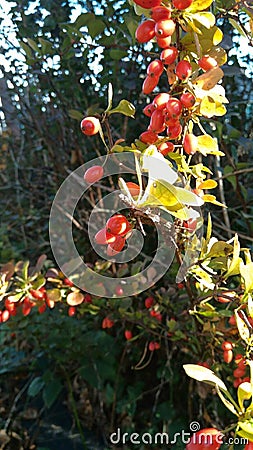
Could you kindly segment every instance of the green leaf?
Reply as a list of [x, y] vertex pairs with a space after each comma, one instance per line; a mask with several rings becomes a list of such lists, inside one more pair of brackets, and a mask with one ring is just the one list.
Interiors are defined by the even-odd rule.
[[45, 384], [44, 380], [40, 377], [36, 377], [31, 383], [29, 386], [28, 391], [28, 395], [32, 397], [34, 397], [41, 391]]
[[33, 54], [30, 47], [25, 43], [21, 41], [20, 40], [20, 45], [23, 50], [25, 51], [26, 55], [26, 56], [28, 59], [32, 59], [33, 58]]
[[43, 398], [45, 405], [48, 409], [51, 407], [58, 397], [62, 389], [62, 384], [57, 380], [53, 380], [46, 384], [45, 388], [44, 386], [43, 394]]
[[30, 38], [27, 38], [27, 41], [30, 47], [36, 52], [40, 53], [40, 49], [35, 41]]
[[225, 256], [226, 256], [232, 253], [233, 251], [233, 246], [224, 241], [219, 241], [214, 243], [209, 251], [206, 256], [206, 258]]
[[246, 38], [247, 38], [247, 35], [244, 30], [239, 23], [239, 22], [231, 18], [229, 18], [229, 21], [233, 27], [237, 30], [240, 35]]
[[96, 18], [96, 16], [94, 16], [94, 18], [92, 21], [88, 22], [87, 26], [89, 31], [90, 36], [93, 38], [95, 38], [95, 37], [103, 32], [106, 26], [104, 22], [100, 19]]
[[79, 111], [74, 109], [70, 109], [69, 111], [68, 109], [68, 115], [73, 119], [80, 121], [83, 119], [83, 114]]
[[234, 238], [234, 244], [232, 261], [228, 260], [228, 269], [225, 275], [224, 274], [224, 279], [226, 279], [231, 276], [236, 275], [240, 273], [240, 265], [242, 261], [243, 260], [239, 257], [240, 253], [240, 244], [238, 239], [238, 235], [236, 234]]
[[120, 102], [117, 106], [109, 111], [109, 114], [118, 113], [134, 118], [135, 110], [135, 108], [133, 104], [132, 104], [128, 101], [124, 99], [120, 101]]
[[[222, 393], [219, 387], [216, 384], [216, 389], [219, 396], [221, 400], [228, 410], [230, 410], [234, 415], [238, 416], [238, 413], [234, 405], [226, 398], [225, 397]], [[228, 394], [227, 392], [226, 394]]]
[[90, 21], [92, 18], [90, 13], [83, 13], [79, 15], [73, 24], [78, 30], [82, 27], [87, 25]]
[[202, 366], [197, 365], [193, 364], [185, 364], [187, 365], [183, 365], [183, 367], [187, 375], [195, 380], [205, 382], [214, 386], [218, 386], [222, 391], [227, 392], [227, 387], [219, 377], [215, 375], [215, 373], [211, 370]]
[[125, 50], [111, 49], [109, 53], [109, 55], [111, 59], [119, 61], [128, 56], [128, 52]]

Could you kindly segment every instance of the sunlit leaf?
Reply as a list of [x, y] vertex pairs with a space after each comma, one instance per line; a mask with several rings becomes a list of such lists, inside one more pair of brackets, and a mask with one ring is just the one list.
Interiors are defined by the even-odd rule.
[[206, 258], [215, 257], [226, 256], [232, 253], [233, 251], [233, 246], [224, 241], [219, 241], [214, 243], [209, 251], [206, 256]]
[[240, 384], [237, 391], [238, 402], [240, 407], [242, 411], [245, 409], [244, 406], [244, 401], [251, 399], [253, 394], [251, 388], [251, 383], [249, 382], [244, 382]]
[[76, 291], [69, 293], [66, 300], [68, 305], [72, 306], [76, 306], [81, 304], [82, 303], [84, 299], [84, 295], [80, 292], [79, 291]]
[[199, 13], [195, 13], [193, 17], [193, 20], [198, 22], [204, 26], [204, 27], [209, 29], [215, 25], [215, 16], [210, 12], [201, 12]]
[[209, 90], [216, 86], [217, 83], [223, 78], [224, 74], [224, 72], [218, 67], [210, 70], [197, 77], [193, 84], [198, 87], [205, 90]]
[[224, 277], [226, 279], [231, 276], [236, 275], [240, 273], [240, 264], [242, 260], [241, 259], [239, 256], [240, 254], [240, 243], [238, 239], [238, 235], [236, 234], [234, 238], [234, 245], [233, 252], [233, 256], [231, 261], [228, 260], [228, 269]]
[[218, 386], [222, 391], [227, 392], [227, 388], [226, 386], [220, 378], [211, 370], [202, 366], [197, 365], [193, 364], [185, 364], [187, 365], [183, 365], [183, 367], [187, 375], [192, 378], [198, 381], [200, 381], [208, 383], [214, 386]]
[[209, 179], [207, 180], [206, 180], [199, 184], [198, 187], [200, 189], [213, 189], [217, 187], [217, 182], [215, 180]]
[[228, 410], [234, 414], [234, 415], [238, 416], [238, 413], [234, 405], [224, 396], [219, 387], [219, 386], [216, 385], [216, 389], [219, 396], [221, 400]]
[[134, 118], [135, 110], [135, 108], [133, 104], [128, 101], [124, 99], [120, 101], [120, 102], [117, 106], [109, 111], [109, 114], [118, 113]]
[[235, 314], [237, 326], [241, 339], [245, 341], [248, 345], [249, 344], [250, 336], [250, 331], [248, 327], [244, 321], [239, 315], [237, 310], [235, 310]]
[[202, 11], [206, 9], [212, 4], [213, 0], [193, 0], [192, 4], [186, 10], [194, 13], [200, 11]]
[[216, 154], [223, 155], [223, 153], [219, 151], [217, 139], [213, 138], [209, 135], [208, 134], [204, 134], [204, 135], [197, 136], [197, 150], [203, 154], [205, 157], [207, 154], [218, 155]]

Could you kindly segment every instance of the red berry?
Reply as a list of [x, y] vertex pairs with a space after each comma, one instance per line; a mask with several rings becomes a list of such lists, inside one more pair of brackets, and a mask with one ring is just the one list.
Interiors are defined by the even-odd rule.
[[132, 338], [132, 332], [129, 330], [125, 330], [124, 334], [126, 339], [127, 340], [133, 339]]
[[145, 300], [145, 307], [148, 309], [153, 306], [154, 302], [154, 298], [152, 297], [147, 297]]
[[70, 306], [68, 309], [68, 315], [69, 317], [73, 317], [76, 313], [76, 308], [74, 306]]
[[198, 64], [201, 69], [205, 71], [207, 71], [218, 66], [217, 61], [212, 57], [208, 55], [204, 55], [198, 62]]
[[164, 68], [163, 64], [161, 60], [156, 59], [149, 64], [147, 68], [147, 74], [151, 76], [156, 76], [160, 77], [163, 72]]
[[243, 381], [243, 379], [241, 378], [236, 378], [233, 383], [233, 386], [236, 388], [240, 387], [239, 386]]
[[225, 350], [223, 354], [223, 356], [224, 362], [228, 363], [228, 364], [232, 362], [233, 358], [233, 351], [231, 350]]
[[97, 134], [100, 128], [100, 122], [97, 118], [93, 117], [85, 117], [81, 122], [81, 131], [86, 135], [93, 135]]
[[238, 368], [240, 367], [236, 368], [233, 372], [234, 379], [235, 378], [240, 378], [244, 376], [246, 371], [246, 367], [242, 368]]
[[186, 450], [206, 450], [204, 449], [213, 450], [217, 450], [221, 447], [222, 443], [222, 436], [223, 436], [221, 432], [214, 428], [205, 428], [193, 434], [194, 435], [190, 438], [190, 442], [186, 445]]
[[143, 22], [137, 27], [135, 35], [137, 41], [141, 43], [145, 43], [149, 41], [155, 37], [155, 22], [152, 20], [146, 20]]
[[222, 350], [226, 351], [228, 350], [232, 350], [233, 348], [233, 344], [229, 341], [223, 341], [221, 345]]
[[189, 92], [186, 92], [181, 95], [180, 100], [184, 107], [190, 109], [194, 106], [195, 102], [195, 98], [193, 94]]
[[152, 341], [150, 342], [148, 347], [151, 352], [153, 352], [155, 349], [155, 342]]
[[176, 124], [170, 125], [172, 126], [167, 127], [167, 135], [168, 135], [170, 139], [176, 139], [181, 135], [182, 131], [182, 127], [179, 121], [178, 121], [174, 123]]
[[160, 58], [163, 63], [167, 65], [173, 64], [178, 56], [178, 51], [176, 47], [172, 46], [169, 47], [164, 49], [161, 53]]
[[191, 133], [187, 133], [189, 134], [186, 134], [183, 142], [184, 151], [189, 155], [196, 153], [197, 149], [198, 141], [196, 136]]
[[102, 245], [107, 245], [111, 243], [115, 242], [116, 238], [114, 235], [109, 233], [106, 229], [105, 227], [97, 232], [94, 238], [97, 244]]
[[173, 0], [172, 2], [174, 7], [180, 10], [183, 10], [187, 8], [192, 4], [193, 0]]
[[162, 110], [158, 109], [156, 109], [153, 113], [150, 119], [150, 124], [148, 128], [150, 132], [151, 131], [152, 131], [156, 133], [160, 133], [160, 132], [164, 131], [165, 127], [164, 120], [164, 114]]
[[39, 290], [31, 289], [30, 288], [29, 292], [32, 296], [35, 299], [40, 300], [45, 298], [45, 292]]
[[92, 184], [98, 181], [103, 177], [104, 171], [104, 170], [102, 166], [94, 165], [96, 166], [93, 166], [88, 169], [87, 170], [84, 175], [84, 179], [87, 183]]
[[150, 14], [152, 19], [156, 22], [160, 21], [161, 20], [170, 19], [171, 15], [171, 10], [164, 6], [157, 6], [153, 8], [152, 9]]
[[135, 3], [143, 8], [150, 9], [160, 5], [161, 1], [162, 0], [134, 0]]
[[228, 321], [231, 326], [235, 326], [237, 324], [236, 320], [235, 315], [234, 315], [230, 317], [229, 321]]
[[157, 37], [157, 44], [159, 47], [164, 49], [170, 46], [171, 42], [171, 36], [166, 36], [168, 37]]
[[155, 108], [153, 104], [154, 103], [149, 103], [151, 104], [146, 105], [143, 110], [143, 112], [147, 117], [151, 117], [152, 113], [154, 112]]
[[169, 153], [174, 151], [174, 144], [171, 142], [165, 142], [161, 144], [158, 147], [158, 151], [164, 156], [165, 156]]
[[159, 77], [157, 76], [150, 76], [148, 75], [145, 79], [142, 86], [142, 90], [143, 94], [147, 94], [146, 95], [150, 94], [154, 90], [157, 85], [159, 81]]
[[154, 144], [158, 139], [158, 135], [153, 131], [148, 130], [144, 132], [138, 138], [144, 143], [150, 144]]
[[46, 304], [44, 303], [43, 305], [39, 306], [38, 311], [41, 315], [42, 314], [45, 312], [46, 308]]
[[75, 286], [74, 285], [74, 284], [70, 279], [66, 278], [64, 278], [63, 283], [68, 286], [71, 287]]
[[113, 235], [118, 236], [123, 236], [129, 231], [130, 225], [128, 221], [124, 215], [120, 214], [117, 214], [109, 218], [106, 224], [106, 228], [107, 232]]
[[9, 320], [10, 316], [10, 311], [6, 309], [5, 309], [0, 313], [2, 313], [1, 316], [1, 322], [3, 323]]
[[85, 294], [83, 302], [86, 303], [92, 303], [92, 298], [90, 294]]
[[175, 23], [172, 19], [168, 19], [166, 20], [161, 20], [157, 22], [156, 21], [155, 29], [155, 33], [158, 38], [165, 38], [172, 35], [174, 32], [176, 27]]
[[195, 219], [190, 219], [186, 221], [183, 221], [183, 227], [187, 229], [190, 232], [194, 232], [196, 230], [197, 224], [197, 220]]
[[125, 244], [125, 238], [120, 236], [117, 236], [116, 241], [113, 243], [108, 245], [107, 250], [107, 255], [111, 257], [114, 256], [120, 252], [123, 248]]
[[102, 327], [103, 329], [108, 328], [112, 328], [114, 326], [114, 322], [110, 319], [107, 317], [105, 317], [102, 322]]
[[253, 442], [249, 441], [248, 442], [244, 448], [244, 450], [253, 450]]
[[162, 92], [164, 93], [159, 93], [154, 99], [152, 103], [154, 107], [154, 109], [159, 109], [163, 110], [166, 106], [167, 103], [170, 98], [170, 95], [167, 93], [166, 93]]
[[140, 186], [138, 184], [131, 182], [127, 182], [126, 184], [129, 190], [130, 194], [134, 197], [139, 195], [140, 191]]
[[26, 305], [28, 304], [23, 303], [22, 308], [22, 312], [24, 316], [25, 316], [29, 315], [32, 309], [32, 306]]
[[6, 298], [4, 302], [5, 308], [11, 313], [15, 311], [16, 309], [16, 303], [14, 302], [12, 302], [8, 299], [10, 298]]
[[116, 285], [115, 291], [116, 295], [121, 296], [123, 296], [124, 292], [123, 288], [121, 287], [123, 286], [118, 285], [117, 287]]
[[177, 77], [181, 80], [185, 80], [189, 78], [191, 76], [192, 72], [192, 68], [191, 64], [187, 61], [185, 60], [181, 60], [177, 65], [175, 70]]
[[173, 119], [178, 119], [180, 116], [182, 112], [183, 106], [180, 100], [174, 97], [173, 97], [169, 99], [166, 105], [166, 110], [168, 114], [169, 117]]
[[197, 365], [210, 369], [210, 366], [206, 361], [202, 362], [201, 361], [197, 363]]
[[53, 309], [55, 305], [55, 301], [51, 299], [48, 297], [46, 297], [45, 301], [47, 305], [50, 309]]
[[235, 297], [234, 293], [224, 291], [224, 292], [217, 296], [217, 301], [221, 303], [227, 303], [231, 302], [234, 298]]

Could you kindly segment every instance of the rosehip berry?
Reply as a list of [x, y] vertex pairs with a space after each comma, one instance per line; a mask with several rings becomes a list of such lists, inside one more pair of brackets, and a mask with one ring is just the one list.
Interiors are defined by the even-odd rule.
[[159, 47], [164, 49], [170, 46], [171, 42], [171, 36], [166, 36], [168, 37], [157, 37], [157, 44]]
[[240, 387], [239, 386], [243, 381], [243, 379], [241, 378], [236, 378], [233, 383], [233, 386], [236, 388]]
[[180, 116], [182, 112], [183, 106], [180, 100], [174, 97], [173, 97], [169, 99], [166, 105], [166, 110], [168, 114], [169, 117], [173, 119], [178, 119]]
[[123, 296], [124, 292], [123, 288], [121, 287], [123, 286], [118, 285], [120, 286], [116, 286], [115, 291], [116, 295]]
[[105, 317], [102, 322], [102, 327], [103, 329], [108, 328], [112, 328], [114, 325], [114, 321], [113, 321], [107, 317]]
[[126, 184], [129, 190], [130, 194], [134, 197], [139, 195], [140, 191], [140, 186], [138, 184], [131, 182], [127, 182]]
[[165, 156], [169, 153], [174, 151], [174, 147], [175, 148], [173, 143], [171, 142], [165, 142], [161, 144], [158, 147], [158, 151], [164, 156]]
[[174, 125], [170, 126], [167, 127], [167, 134], [170, 139], [176, 139], [181, 135], [182, 131], [182, 127], [179, 121], [177, 121]]
[[175, 22], [171, 19], [166, 19], [168, 20], [163, 20], [156, 22], [155, 29], [155, 35], [159, 38], [165, 38], [172, 35], [174, 33], [176, 26]]
[[39, 290], [31, 289], [30, 288], [29, 292], [32, 296], [35, 299], [40, 300], [44, 298], [45, 298], [45, 292]]
[[51, 309], [53, 309], [55, 306], [55, 301], [51, 299], [48, 297], [46, 297], [45, 301], [47, 306]]
[[183, 221], [183, 227], [187, 229], [191, 233], [195, 231], [197, 226], [197, 220], [195, 219], [190, 219], [186, 221]]
[[68, 309], [68, 315], [69, 317], [73, 317], [76, 313], [76, 308], [74, 306], [70, 306]]
[[156, 59], [149, 64], [147, 68], [147, 74], [151, 76], [156, 76], [160, 77], [163, 72], [164, 68], [164, 66], [161, 60]]
[[38, 311], [41, 315], [42, 314], [45, 312], [46, 308], [46, 304], [44, 303], [43, 305], [39, 306]]
[[148, 126], [149, 131], [154, 131], [152, 132], [158, 133], [163, 132], [165, 129], [164, 118], [164, 114], [162, 110], [158, 109], [156, 109], [153, 113], [150, 119], [150, 123], [149, 128]]
[[74, 284], [70, 279], [66, 278], [64, 278], [63, 283], [68, 286], [71, 287], [75, 286], [74, 285]]
[[106, 229], [105, 227], [97, 232], [94, 238], [95, 242], [100, 245], [107, 245], [112, 243], [115, 242], [116, 238], [117, 237], [109, 233]]
[[234, 293], [224, 291], [224, 292], [217, 296], [217, 301], [221, 303], [230, 303], [234, 298], [235, 297]]
[[178, 51], [176, 47], [172, 46], [169, 47], [164, 49], [161, 53], [160, 58], [163, 63], [167, 65], [173, 64], [178, 56]]
[[152, 113], [154, 112], [155, 108], [153, 104], [154, 103], [149, 103], [151, 104], [146, 105], [143, 110], [143, 112], [147, 117], [151, 117]]
[[195, 102], [195, 98], [193, 94], [189, 92], [186, 92], [181, 95], [180, 100], [184, 107], [190, 109], [194, 106]]
[[92, 303], [92, 296], [89, 294], [85, 294], [83, 302], [86, 303]]
[[120, 214], [117, 214], [109, 218], [106, 224], [106, 229], [108, 233], [118, 236], [123, 236], [128, 232], [131, 227], [128, 221], [124, 215]]
[[5, 309], [3, 310], [2, 311], [1, 318], [1, 322], [3, 323], [9, 320], [10, 316], [10, 314], [9, 310]]
[[135, 35], [137, 41], [141, 43], [145, 43], [148, 42], [155, 37], [155, 22], [152, 20], [146, 20], [143, 22], [137, 27]]
[[244, 450], [253, 450], [253, 442], [249, 441], [248, 442], [244, 448]]
[[135, 3], [143, 8], [148, 9], [150, 9], [160, 5], [161, 1], [162, 0], [134, 0]]
[[181, 60], [177, 65], [175, 70], [177, 77], [181, 80], [186, 80], [191, 76], [192, 72], [192, 68], [191, 64], [187, 61], [185, 60]]
[[104, 171], [103, 167], [101, 166], [96, 165], [92, 167], [88, 168], [84, 175], [84, 179], [87, 183], [92, 184], [98, 181], [103, 177]]
[[148, 347], [151, 352], [153, 352], [155, 349], [155, 342], [152, 341], [150, 342]]
[[93, 135], [97, 134], [100, 128], [100, 122], [97, 118], [93, 117], [85, 117], [81, 122], [81, 131], [86, 135]]
[[146, 95], [150, 94], [154, 90], [157, 85], [159, 81], [159, 77], [157, 76], [152, 76], [152, 77], [148, 75], [145, 79], [142, 86], [142, 90], [143, 94], [147, 94]]
[[236, 324], [237, 324], [235, 315], [234, 315], [230, 317], [229, 321], [228, 321], [231, 326], [236, 326]]
[[133, 339], [132, 338], [132, 332], [129, 330], [125, 330], [124, 334], [126, 339], [127, 340]]
[[244, 376], [246, 371], [246, 367], [242, 368], [238, 368], [240, 367], [236, 368], [233, 372], [234, 379], [235, 378], [240, 378]]
[[218, 66], [217, 61], [212, 57], [208, 55], [206, 55], [202, 57], [198, 62], [199, 67], [204, 71], [207, 71], [214, 68]]
[[234, 349], [233, 348], [233, 344], [229, 341], [223, 341], [223, 343], [221, 345], [222, 350], [226, 351]]
[[166, 106], [167, 103], [170, 98], [170, 95], [167, 93], [166, 93], [162, 92], [164, 93], [159, 93], [154, 99], [152, 103], [154, 107], [154, 109], [159, 109], [163, 110]]
[[192, 4], [193, 0], [174, 0], [172, 1], [173, 5], [176, 9], [183, 10], [187, 8]]
[[183, 143], [184, 151], [189, 155], [195, 154], [197, 150], [198, 142], [197, 137], [191, 133], [187, 133], [185, 136]]
[[170, 19], [171, 17], [171, 10], [164, 6], [157, 6], [153, 8], [152, 7], [150, 15], [152, 19], [156, 22], [163, 20]]
[[28, 316], [30, 313], [32, 309], [32, 307], [24, 303], [23, 302], [22, 308], [22, 312], [23, 316]]
[[154, 298], [152, 297], [147, 297], [145, 300], [145, 307], [148, 309], [153, 306], [154, 302]]
[[143, 132], [139, 137], [140, 140], [144, 143], [150, 144], [154, 144], [158, 139], [158, 135], [153, 131], [146, 130], [148, 131]]
[[206, 361], [202, 362], [201, 361], [197, 363], [197, 365], [210, 369], [210, 366]]
[[113, 243], [108, 245], [107, 250], [107, 255], [110, 257], [114, 256], [120, 252], [124, 247], [125, 243], [125, 238], [120, 236], [117, 236], [116, 241]]
[[225, 363], [229, 363], [228, 364], [232, 362], [233, 358], [233, 351], [231, 350], [225, 350], [223, 354], [223, 358]]
[[5, 307], [10, 313], [16, 310], [16, 303], [14, 302], [12, 302], [8, 299], [10, 298], [6, 298], [4, 302]]

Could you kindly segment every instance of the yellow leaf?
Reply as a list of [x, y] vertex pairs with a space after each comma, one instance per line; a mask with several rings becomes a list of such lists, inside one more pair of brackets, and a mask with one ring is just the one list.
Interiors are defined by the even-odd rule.
[[201, 115], [206, 116], [204, 117], [210, 118], [214, 116], [221, 116], [225, 114], [226, 110], [225, 106], [221, 103], [217, 103], [213, 97], [213, 96], [206, 95], [201, 101], [200, 106], [200, 111]]
[[249, 293], [248, 296], [248, 303], [247, 301], [248, 310], [250, 317], [253, 318], [253, 300], [251, 295]]
[[220, 154], [218, 146], [218, 143], [216, 138], [212, 138], [210, 135], [206, 134], [204, 135], [197, 136], [197, 150], [203, 154], [205, 156], [208, 154], [212, 154], [217, 155], [215, 154]]
[[194, 14], [193, 19], [193, 20], [198, 22], [208, 29], [212, 28], [215, 24], [215, 16], [210, 12], [202, 12]]
[[204, 181], [198, 186], [198, 189], [213, 189], [217, 187], [217, 182], [215, 180], [209, 179]]
[[245, 286], [245, 293], [253, 292], [253, 262], [249, 262], [245, 264], [244, 264], [243, 260], [240, 264], [240, 271], [241, 275], [244, 280]]
[[213, 57], [217, 62], [218, 65], [220, 66], [226, 63], [227, 61], [227, 54], [225, 50], [221, 47], [215, 46], [214, 47], [213, 46], [209, 52], [208, 51], [209, 56]]
[[193, 0], [192, 4], [187, 8], [187, 12], [195, 12], [202, 11], [206, 9], [212, 4], [213, 0]]
[[251, 384], [250, 382], [244, 382], [239, 385], [237, 393], [238, 401], [240, 407], [243, 412], [244, 410], [244, 402], [245, 400], [249, 400], [252, 397]]
[[241, 339], [245, 341], [248, 344], [250, 344], [250, 333], [249, 329], [244, 321], [239, 315], [237, 310], [234, 310], [235, 314], [237, 326]]
[[215, 196], [214, 195], [206, 194], [202, 196], [202, 199], [206, 202], [208, 202], [216, 205], [218, 206], [225, 207], [227, 206], [221, 203], [222, 202], [217, 201]]
[[200, 88], [205, 90], [209, 90], [213, 88], [223, 77], [224, 76], [224, 72], [218, 67], [210, 70], [201, 75], [195, 79], [194, 84], [198, 86]]
[[231, 261], [228, 260], [228, 268], [227, 272], [224, 277], [226, 279], [231, 276], [236, 275], [240, 273], [240, 262], [242, 261], [240, 257], [239, 258], [240, 252], [240, 243], [238, 239], [238, 235], [235, 235], [234, 239], [234, 243], [233, 256]]

